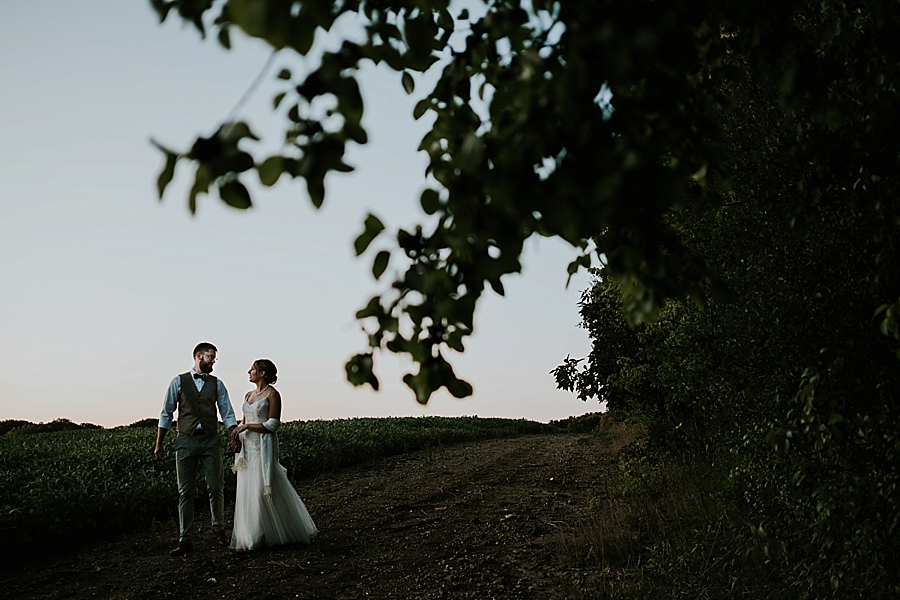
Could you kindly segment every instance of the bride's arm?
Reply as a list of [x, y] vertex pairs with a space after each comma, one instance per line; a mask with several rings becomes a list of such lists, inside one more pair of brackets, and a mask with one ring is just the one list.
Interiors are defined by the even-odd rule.
[[[239, 441], [239, 436], [246, 428], [245, 424], [246, 420], [246, 417], [242, 415], [240, 425], [230, 430], [230, 435], [232, 440]], [[245, 393], [245, 401], [249, 398], [250, 392]]]
[[240, 434], [246, 429], [245, 420], [245, 416], [241, 420], [239, 425], [231, 430], [230, 431], [230, 435], [232, 440], [239, 440]]

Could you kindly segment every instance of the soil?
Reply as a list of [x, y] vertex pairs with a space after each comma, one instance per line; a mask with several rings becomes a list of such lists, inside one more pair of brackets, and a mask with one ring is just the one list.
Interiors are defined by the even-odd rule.
[[167, 554], [177, 542], [177, 523], [172, 520], [32, 559], [16, 565], [0, 565], [0, 597], [23, 599], [102, 598], [310, 598], [331, 599], [384, 598], [568, 598], [580, 596], [588, 574], [566, 562], [563, 540], [589, 518], [592, 504], [604, 487], [601, 482], [614, 462], [608, 444], [595, 435], [545, 434], [469, 443], [387, 458], [313, 478], [291, 478], [321, 531], [310, 545], [289, 545], [240, 554], [216, 544], [198, 496], [196, 523], [200, 528], [191, 554], [173, 559]]

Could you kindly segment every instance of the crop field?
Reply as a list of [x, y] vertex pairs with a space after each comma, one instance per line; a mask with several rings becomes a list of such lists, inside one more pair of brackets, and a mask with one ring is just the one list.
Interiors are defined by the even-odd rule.
[[[123, 427], [112, 429], [94, 429], [31, 434], [7, 434], [0, 437], [0, 535], [7, 548], [28, 546], [59, 534], [75, 535], [116, 528], [175, 513], [177, 499], [174, 461], [174, 431], [166, 437], [166, 458], [157, 462], [151, 454], [157, 430], [152, 427]], [[291, 479], [300, 479], [379, 457], [431, 447], [481, 439], [545, 432], [555, 429], [534, 421], [470, 417], [406, 417], [287, 422], [278, 430], [281, 460]], [[226, 499], [234, 491], [235, 477], [230, 469], [233, 457], [224, 445], [228, 432], [220, 426], [224, 454]], [[197, 497], [206, 487], [200, 475]]]

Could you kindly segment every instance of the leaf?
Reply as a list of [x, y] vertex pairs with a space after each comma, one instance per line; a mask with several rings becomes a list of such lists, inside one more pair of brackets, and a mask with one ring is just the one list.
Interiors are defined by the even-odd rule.
[[414, 119], [418, 120], [429, 108], [431, 104], [431, 98], [426, 98], [421, 100], [415, 105], [413, 113]]
[[192, 215], [196, 213], [196, 199], [199, 194], [204, 193], [208, 193], [210, 181], [210, 176], [208, 168], [202, 163], [197, 166], [194, 183], [189, 194], [189, 209]]
[[380, 250], [377, 254], [373, 262], [372, 273], [376, 280], [378, 280], [387, 268], [390, 257], [390, 252], [386, 250]]
[[285, 80], [290, 80], [292, 75], [291, 74], [290, 70], [284, 68], [279, 71], [278, 76], [277, 74], [278, 79]]
[[345, 365], [347, 380], [356, 387], [368, 383], [376, 392], [379, 388], [379, 383], [373, 372], [373, 357], [371, 353], [366, 354], [358, 354], [352, 357]]
[[228, 143], [235, 144], [242, 139], [247, 138], [258, 141], [260, 139], [252, 132], [247, 124], [241, 120], [237, 122], [229, 123], [222, 126], [221, 131], [221, 138], [223, 142]]
[[368, 247], [375, 238], [385, 229], [383, 224], [378, 218], [371, 214], [368, 214], [364, 223], [364, 231], [358, 236], [354, 242], [354, 246], [357, 256], [361, 255]]
[[[302, 55], [306, 55], [312, 47], [315, 37], [317, 24], [309, 19], [301, 18], [290, 20], [290, 34], [289, 45]], [[310, 5], [314, 3], [306, 2], [303, 6]]]
[[438, 192], [432, 189], [428, 188], [421, 193], [420, 203], [425, 213], [432, 216], [441, 206]]
[[169, 10], [174, 6], [168, 2], [164, 0], [150, 0], [151, 5], [158, 15], [160, 22], [161, 23], [165, 21], [167, 17]]
[[365, 129], [360, 125], [354, 122], [348, 120], [344, 124], [343, 130], [347, 137], [358, 144], [363, 145], [367, 143], [368, 139]]
[[267, 158], [261, 165], [257, 166], [257, 170], [260, 181], [265, 186], [269, 187], [275, 184], [285, 170], [285, 161], [283, 156], [275, 155]]
[[161, 201], [166, 188], [173, 178], [175, 167], [180, 156], [176, 153], [151, 140], [152, 144], [165, 154], [166, 161], [164, 166], [158, 177], [157, 184], [159, 197]]
[[430, 390], [425, 379], [422, 375], [422, 370], [416, 375], [408, 373], [403, 376], [402, 381], [415, 393], [416, 399], [419, 404], [426, 405], [433, 390]]
[[462, 340], [463, 335], [463, 331], [457, 330], [445, 335], [444, 340], [448, 347], [458, 352], [464, 352], [464, 346]]
[[364, 104], [358, 83], [355, 78], [341, 78], [339, 89], [333, 92], [337, 98], [338, 105], [338, 109], [343, 116], [348, 120], [355, 123], [360, 123], [363, 115], [364, 108]]
[[451, 395], [460, 399], [473, 395], [473, 388], [471, 384], [452, 375], [452, 380], [447, 382], [446, 386]]
[[358, 311], [355, 316], [358, 319], [364, 319], [370, 317], [374, 317], [378, 318], [384, 314], [384, 311], [381, 306], [380, 301], [381, 300], [380, 296], [376, 296], [371, 298], [366, 306]]
[[420, 60], [426, 58], [430, 55], [437, 32], [437, 27], [433, 20], [433, 15], [427, 11], [420, 11], [419, 15], [412, 19], [405, 20], [405, 38], [412, 57]]
[[324, 178], [315, 179], [311, 177], [306, 177], [307, 187], [307, 191], [311, 201], [315, 208], [320, 209], [324, 201], [324, 196], [325, 192], [324, 185]]
[[282, 92], [273, 97], [273, 109], [277, 109], [285, 97], [286, 96], [286, 92]]
[[[571, 281], [572, 276], [577, 273], [581, 266], [590, 267], [590, 255], [582, 255], [578, 257], [571, 261], [567, 267], [568, 276], [566, 284], [566, 289]], [[587, 257], [587, 265], [584, 264], [584, 260], [585, 256]]]
[[231, 49], [230, 33], [227, 26], [222, 26], [219, 30], [217, 38], [221, 46], [227, 49]]
[[438, 26], [446, 31], [451, 32], [454, 30], [454, 22], [452, 17], [448, 10], [444, 9], [439, 11], [438, 16]]
[[238, 180], [234, 180], [225, 183], [219, 186], [219, 193], [222, 200], [228, 205], [241, 210], [249, 208], [252, 205], [249, 193], [245, 186]]
[[401, 80], [403, 87], [407, 94], [411, 94], [414, 92], [415, 86], [414, 80], [408, 71], [404, 71], [401, 76]]

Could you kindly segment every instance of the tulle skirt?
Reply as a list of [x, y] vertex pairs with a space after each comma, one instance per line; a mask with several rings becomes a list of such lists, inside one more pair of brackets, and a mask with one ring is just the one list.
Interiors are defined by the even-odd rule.
[[317, 530], [309, 512], [286, 475], [286, 469], [273, 458], [265, 459], [267, 442], [274, 443], [275, 439], [261, 440], [262, 444], [245, 443], [243, 452], [236, 457], [237, 490], [231, 547], [240, 550], [252, 550], [260, 547], [301, 542], [308, 543]]

